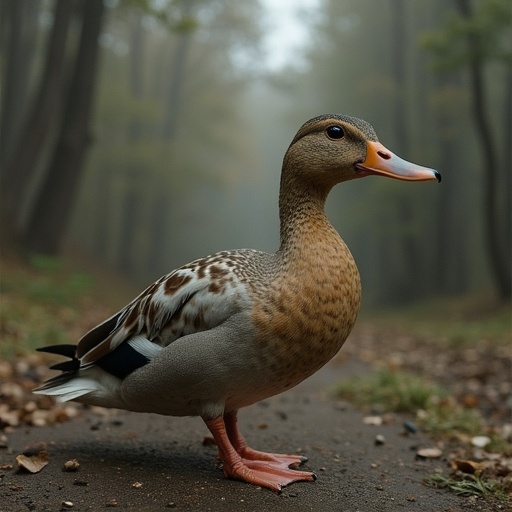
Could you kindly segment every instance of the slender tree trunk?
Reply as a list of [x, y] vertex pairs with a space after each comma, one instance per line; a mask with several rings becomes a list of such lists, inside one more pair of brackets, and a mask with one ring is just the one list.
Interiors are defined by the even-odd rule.
[[58, 253], [65, 235], [82, 172], [87, 148], [91, 141], [90, 123], [99, 49], [98, 42], [104, 10], [103, 0], [84, 0], [83, 5], [83, 18], [80, 42], [74, 70], [67, 97], [67, 102], [59, 137], [46, 177], [37, 197], [24, 234], [25, 245], [31, 251], [54, 255]]
[[[144, 196], [141, 192], [140, 184], [143, 180], [144, 172], [139, 161], [135, 161], [129, 164], [126, 170], [126, 180], [128, 189], [125, 194], [121, 220], [119, 244], [117, 248], [116, 259], [121, 272], [132, 277], [134, 273], [140, 273], [140, 263], [137, 265], [137, 246], [136, 242], [141, 223], [141, 218], [144, 207]], [[137, 16], [134, 22], [131, 34], [130, 47], [130, 64], [131, 90], [134, 98], [141, 101], [144, 95], [143, 80], [144, 31], [141, 17]], [[130, 122], [127, 135], [128, 144], [132, 147], [136, 147], [141, 143], [142, 135], [142, 124], [140, 119], [137, 115]]]
[[504, 155], [502, 170], [503, 188], [502, 186], [504, 203], [503, 210], [503, 217], [505, 225], [504, 242], [504, 259], [509, 262], [512, 261], [512, 64], [510, 61], [507, 65], [505, 83], [504, 128], [504, 137], [503, 141]]
[[[464, 169], [460, 168], [460, 155], [463, 151], [459, 138], [455, 135], [456, 131], [453, 126], [453, 112], [443, 107], [435, 110], [435, 133], [438, 138], [439, 156], [439, 167], [441, 171], [448, 171], [447, 178], [443, 182], [438, 194], [439, 201], [435, 214], [437, 218], [436, 227], [436, 248], [433, 260], [435, 291], [439, 294], [461, 294], [467, 291], [469, 287], [469, 273], [467, 252], [469, 248], [467, 219], [471, 209], [462, 198], [464, 194], [460, 189], [460, 182], [464, 181]], [[454, 75], [438, 74], [435, 79], [435, 87], [440, 96], [448, 95], [451, 88], [463, 88], [461, 72]]]
[[14, 149], [6, 154], [7, 161], [3, 172], [4, 177], [2, 190], [7, 209], [13, 222], [17, 222], [23, 202], [26, 191], [37, 169], [37, 164], [42, 150], [50, 132], [50, 127], [61, 110], [61, 104], [66, 44], [69, 25], [72, 16], [74, 3], [69, 0], [58, 0], [55, 10], [54, 23], [48, 45], [45, 66], [39, 86], [30, 110], [27, 114]]
[[[410, 138], [408, 128], [406, 91], [407, 87], [406, 63], [407, 33], [407, 16], [405, 0], [390, 0], [391, 9], [393, 13], [391, 31], [391, 65], [395, 88], [395, 99], [393, 111], [393, 129], [396, 151], [405, 155], [409, 153], [410, 147]], [[400, 206], [400, 216], [397, 220], [404, 228], [399, 240], [390, 243], [399, 243], [404, 263], [399, 275], [395, 276], [396, 282], [394, 287], [398, 290], [397, 302], [404, 302], [413, 299], [418, 296], [422, 284], [418, 280], [421, 274], [417, 271], [421, 264], [417, 241], [414, 235], [407, 227], [409, 223], [413, 222], [414, 208], [411, 207], [411, 198], [403, 196]]]
[[37, 27], [37, 19], [40, 8], [40, 3], [26, 0], [3, 0], [0, 4], [0, 24], [2, 53], [4, 57], [4, 66], [2, 70], [2, 105], [0, 123], [0, 162], [3, 176], [6, 172], [5, 165], [18, 136], [22, 118], [26, 110], [28, 87], [36, 41]]
[[392, 33], [391, 64], [393, 77], [395, 85], [395, 99], [393, 113], [393, 129], [396, 140], [397, 150], [398, 153], [407, 153], [410, 147], [409, 134], [407, 127], [407, 121], [406, 112], [407, 112], [405, 95], [406, 91], [406, 74], [405, 63], [406, 59], [405, 52], [407, 45], [407, 36], [406, 31], [407, 23], [404, 0], [390, 0], [391, 10], [393, 12], [391, 29]]
[[[181, 33], [177, 44], [171, 69], [171, 80], [167, 103], [166, 117], [162, 130], [162, 136], [163, 140], [172, 144], [176, 137], [183, 86], [185, 78], [187, 59], [192, 42], [192, 33], [188, 30]], [[167, 194], [163, 195], [159, 189], [155, 194], [155, 198], [153, 202], [153, 218], [151, 238], [152, 242], [151, 253], [148, 259], [148, 265], [151, 272], [160, 267], [165, 256], [167, 245], [165, 238], [168, 232], [166, 228], [169, 224], [169, 219], [172, 214], [170, 201]], [[193, 8], [193, 0], [187, 0], [182, 2], [183, 16], [190, 16]]]
[[180, 104], [181, 95], [185, 74], [185, 70], [186, 60], [191, 43], [192, 38], [190, 32], [185, 32], [180, 37], [175, 53], [171, 76], [171, 85], [168, 98], [168, 105], [166, 118], [163, 129], [163, 136], [165, 140], [172, 140], [175, 136]]
[[[474, 33], [468, 33], [467, 40], [470, 58], [469, 68], [472, 97], [472, 111], [483, 155], [485, 172], [484, 183], [484, 204], [485, 230], [487, 238], [487, 246], [492, 276], [501, 299], [506, 300], [512, 297], [512, 279], [510, 261], [506, 256], [505, 243], [510, 238], [510, 233], [503, 233], [504, 221], [499, 207], [501, 193], [509, 194], [510, 192], [501, 188], [499, 182], [499, 168], [500, 164], [493, 134], [493, 127], [488, 117], [487, 93], [484, 77], [484, 64], [481, 49], [480, 35]], [[456, 0], [456, 4], [462, 17], [470, 20], [474, 15], [470, 0]]]

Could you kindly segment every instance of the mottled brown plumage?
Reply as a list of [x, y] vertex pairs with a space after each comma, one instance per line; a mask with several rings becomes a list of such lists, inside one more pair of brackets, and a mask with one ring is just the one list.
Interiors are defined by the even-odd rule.
[[47, 347], [47, 351], [73, 356], [72, 360], [59, 367], [65, 372], [41, 386], [36, 392], [96, 405], [172, 415], [200, 415], [215, 437], [226, 476], [278, 490], [293, 481], [315, 479], [314, 474], [289, 468], [303, 463], [306, 458], [290, 455], [268, 454], [250, 449], [237, 428], [236, 417], [238, 409], [289, 389], [319, 369], [339, 351], [354, 325], [361, 302], [361, 289], [358, 270], [350, 252], [326, 217], [324, 207], [328, 192], [338, 183], [375, 173], [408, 180], [440, 179], [436, 172], [403, 161], [379, 143], [372, 127], [364, 121], [340, 115], [325, 115], [310, 120], [301, 127], [285, 154], [279, 195], [280, 247], [274, 255], [247, 249], [222, 252], [194, 261], [161, 278], [118, 313], [85, 335], [74, 350], [70, 345]]

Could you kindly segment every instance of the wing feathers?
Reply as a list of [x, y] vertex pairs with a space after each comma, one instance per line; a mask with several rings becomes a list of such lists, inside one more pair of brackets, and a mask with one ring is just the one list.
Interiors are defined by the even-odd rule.
[[71, 400], [92, 392], [96, 395], [101, 392], [94, 385], [95, 379], [108, 381], [110, 386], [117, 386], [117, 379], [121, 379], [150, 362], [163, 348], [182, 336], [216, 327], [237, 312], [250, 306], [250, 299], [243, 281], [233, 269], [238, 266], [242, 267], [254, 253], [250, 251], [220, 253], [196, 261], [165, 276], [149, 287], [123, 309], [84, 335], [77, 345], [57, 345], [42, 348], [38, 350], [68, 357], [72, 360], [56, 364], [52, 368], [64, 372], [38, 387], [38, 392], [60, 396], [63, 400]]
[[147, 364], [162, 348], [141, 336], [137, 336], [126, 343], [121, 344], [114, 350], [96, 361], [95, 364], [112, 375], [120, 379], [124, 379], [128, 375], [137, 369]]

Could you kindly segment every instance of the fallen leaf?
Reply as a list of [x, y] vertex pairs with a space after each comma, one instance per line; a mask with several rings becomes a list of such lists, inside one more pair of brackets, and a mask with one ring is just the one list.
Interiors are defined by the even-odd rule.
[[455, 459], [452, 463], [455, 469], [467, 474], [473, 474], [478, 470], [482, 469], [482, 464], [469, 460], [459, 460]]
[[24, 469], [32, 473], [37, 473], [43, 469], [48, 463], [48, 452], [44, 451], [41, 451], [36, 455], [27, 456], [23, 454], [18, 455], [16, 458], [19, 467]]

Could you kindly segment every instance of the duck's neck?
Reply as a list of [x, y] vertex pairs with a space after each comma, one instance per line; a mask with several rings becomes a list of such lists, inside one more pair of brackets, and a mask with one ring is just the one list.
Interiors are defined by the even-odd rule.
[[325, 214], [325, 204], [327, 196], [331, 187], [324, 187], [312, 184], [306, 184], [285, 176], [281, 180], [279, 203], [280, 225], [280, 253], [300, 252], [307, 251], [312, 244], [322, 244], [327, 243], [334, 238], [339, 240], [339, 236], [328, 220]]

